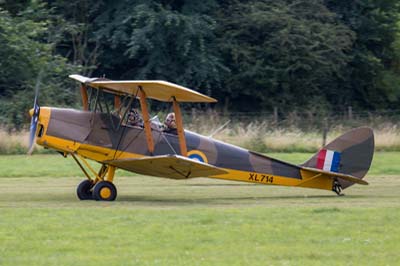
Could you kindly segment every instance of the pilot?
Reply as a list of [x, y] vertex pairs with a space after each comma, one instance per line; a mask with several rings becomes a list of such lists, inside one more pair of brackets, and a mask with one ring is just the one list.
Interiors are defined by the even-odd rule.
[[143, 127], [143, 120], [138, 112], [138, 111], [133, 108], [128, 112], [127, 123], [127, 125], [130, 126]]
[[177, 134], [177, 128], [176, 124], [175, 113], [172, 112], [167, 115], [165, 120], [164, 123], [164, 132], [173, 134]]

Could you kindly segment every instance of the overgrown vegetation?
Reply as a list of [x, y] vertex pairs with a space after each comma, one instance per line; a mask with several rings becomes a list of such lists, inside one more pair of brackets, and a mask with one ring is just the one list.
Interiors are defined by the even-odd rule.
[[[315, 152], [323, 146], [347, 131], [360, 126], [367, 126], [374, 129], [375, 137], [375, 145], [376, 151], [400, 151], [400, 127], [398, 114], [390, 114], [381, 115], [378, 113], [373, 114], [369, 112], [352, 114], [351, 118], [345, 115], [337, 113], [336, 115], [328, 116], [317, 115], [307, 112], [303, 113], [297, 112], [290, 113], [281, 118], [272, 116], [265, 113], [260, 117], [258, 113], [255, 113], [251, 116], [245, 113], [236, 113], [228, 115], [210, 112], [206, 114], [199, 115], [198, 112], [186, 113], [185, 119], [187, 128], [206, 136], [212, 134], [214, 138], [255, 151], [266, 153], [271, 152]], [[220, 127], [228, 121], [227, 127]]]

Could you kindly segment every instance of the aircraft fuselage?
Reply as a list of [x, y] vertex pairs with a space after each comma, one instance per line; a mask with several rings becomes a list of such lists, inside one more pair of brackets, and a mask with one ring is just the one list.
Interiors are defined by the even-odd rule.
[[[42, 107], [39, 119], [39, 124], [37, 144], [66, 153], [76, 153], [84, 157], [101, 163], [105, 161], [129, 158], [140, 158], [146, 156], [151, 156], [171, 154], [180, 154], [179, 141], [176, 135], [167, 133], [160, 129], [153, 128], [152, 133], [154, 144], [154, 152], [150, 154], [146, 141], [146, 136], [143, 128], [120, 125], [120, 120], [117, 116], [109, 114], [71, 109]], [[266, 184], [289, 185], [302, 185], [302, 173], [300, 167], [249, 151], [245, 149], [185, 130], [185, 137], [189, 158], [207, 163], [217, 167], [229, 170], [229, 174], [214, 177], [217, 178]], [[313, 187], [331, 189], [331, 181], [324, 184], [307, 183], [307, 187]]]

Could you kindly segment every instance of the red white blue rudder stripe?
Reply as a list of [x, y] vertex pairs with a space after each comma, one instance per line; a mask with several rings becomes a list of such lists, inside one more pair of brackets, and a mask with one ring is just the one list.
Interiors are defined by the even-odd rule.
[[317, 158], [317, 165], [316, 167], [325, 171], [338, 172], [339, 172], [339, 168], [341, 157], [341, 153], [331, 150], [323, 149], [319, 151]]

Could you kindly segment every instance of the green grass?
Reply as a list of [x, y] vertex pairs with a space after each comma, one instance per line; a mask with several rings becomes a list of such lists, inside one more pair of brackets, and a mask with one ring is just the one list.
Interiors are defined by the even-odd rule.
[[[116, 179], [119, 194], [116, 202], [78, 201], [75, 195], [75, 188], [83, 177], [71, 158], [65, 159], [60, 156], [44, 155], [30, 157], [22, 156], [0, 156], [0, 248], [0, 265], [189, 265], [397, 265], [400, 260], [400, 193], [400, 169], [397, 164], [400, 153], [377, 153], [368, 179], [370, 186], [354, 186], [345, 191], [346, 196], [338, 197], [329, 191], [284, 187], [265, 186], [208, 179], [195, 179], [180, 181], [142, 176], [126, 176], [122, 171]], [[276, 157], [298, 163], [307, 159], [310, 154], [271, 154]]]
[[[58, 154], [47, 154], [45, 155], [35, 155], [31, 156], [23, 155], [0, 155], [0, 177], [27, 177], [25, 176], [34, 177], [72, 177], [83, 176], [82, 172], [71, 156], [65, 158]], [[119, 170], [119, 175], [130, 176], [134, 174], [125, 171]], [[89, 162], [96, 170], [99, 168], [100, 164], [93, 162]]]
[[[49, 154], [47, 155], [35, 155], [31, 156], [21, 155], [15, 155], [11, 156], [7, 155], [0, 155], [0, 177], [49, 177], [82, 176], [82, 172], [71, 157], [65, 158], [57, 154]], [[369, 175], [400, 175], [400, 152], [376, 152], [373, 161], [372, 166], [369, 172]], [[299, 164], [310, 158], [314, 154], [310, 153], [267, 153], [267, 155], [294, 163]], [[135, 174], [119, 170], [118, 175], [127, 176], [131, 176]], [[98, 163], [92, 163], [93, 166], [98, 167]]]

